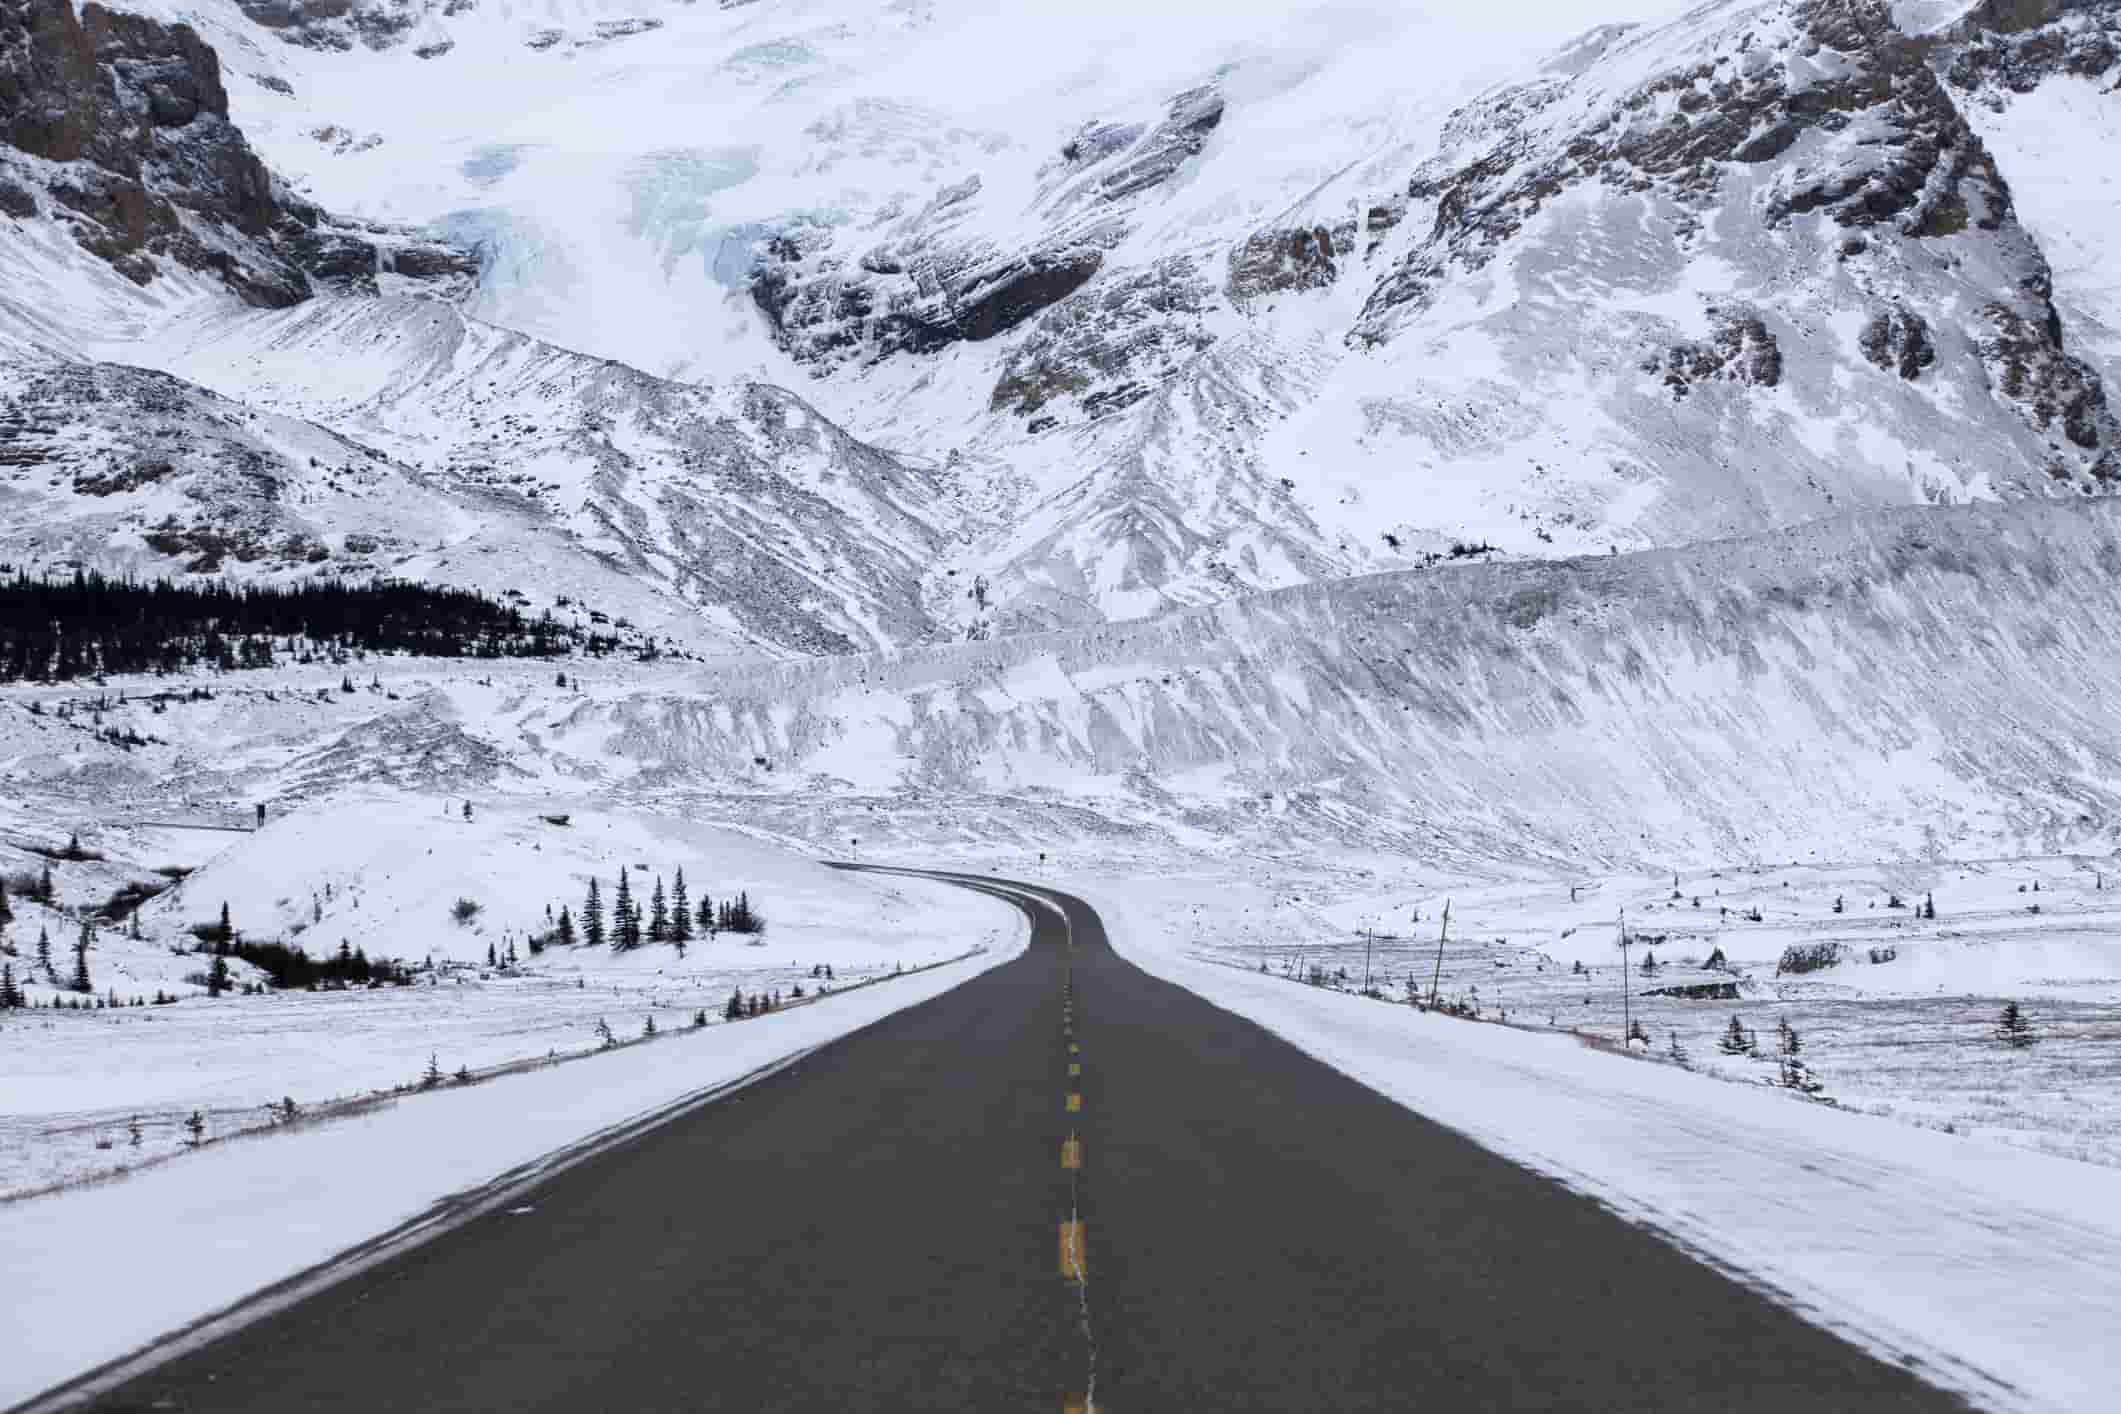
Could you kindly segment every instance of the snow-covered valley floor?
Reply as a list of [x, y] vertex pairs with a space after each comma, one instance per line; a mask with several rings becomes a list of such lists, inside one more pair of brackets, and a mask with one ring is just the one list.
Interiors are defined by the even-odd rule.
[[[1778, 840], [1802, 817], [1819, 822], [1802, 860], [1555, 874], [1559, 838], [1483, 861], [1472, 846], [1510, 837], [1375, 797], [1248, 787], [1236, 769], [1035, 774], [1055, 748], [889, 679], [919, 666], [857, 658], [840, 666], [826, 708], [731, 714], [737, 669], [599, 663], [470, 665], [394, 660], [0, 692], [0, 874], [10, 882], [5, 961], [36, 1006], [0, 1017], [1, 1274], [31, 1310], [86, 1311], [103, 1284], [68, 1276], [87, 1235], [123, 1244], [193, 1221], [210, 1232], [228, 1192], [259, 1196], [302, 1241], [283, 1250], [243, 1234], [208, 1289], [144, 1301], [14, 1371], [0, 1395], [29, 1393], [575, 1139], [854, 1028], [1012, 955], [1021, 923], [989, 899], [824, 867], [835, 857], [990, 871], [1084, 891], [1130, 958], [1276, 1030], [1394, 1098], [1573, 1185], [1998, 1409], [2096, 1409], [2117, 1373], [2087, 1324], [2116, 1308], [2121, 1241], [2106, 1206], [2121, 1148], [2121, 863], [2098, 851], [2000, 857], [1942, 834], [1890, 862], [1846, 860], [1881, 837], [1922, 841], [1922, 819], [1879, 791], [1784, 800]], [[529, 943], [582, 912], [594, 877], [608, 916], [620, 876], [644, 908], [684, 870], [689, 903], [747, 897], [768, 919], [763, 939], [726, 933], [634, 950]], [[203, 939], [225, 907], [239, 937], [408, 963], [412, 986], [255, 993], [262, 972], [234, 958], [235, 995], [206, 996]], [[268, 1107], [292, 1098], [308, 1117], [380, 1091], [379, 1105], [192, 1152], [184, 1122], [198, 1110], [210, 1139], [272, 1126]], [[720, 1019], [730, 993], [814, 993], [829, 966], [834, 996], [736, 1025]], [[359, 1205], [320, 1218], [321, 1175], [386, 1167], [391, 1180]], [[92, 933], [89, 995], [68, 990], [81, 920], [131, 891], [146, 900]], [[1819, 1100], [1779, 1088], [1778, 1022], [1795, 1027]], [[1096, 692], [1095, 671], [1007, 679], [1016, 697]], [[946, 769], [1008, 741], [1015, 776], [968, 780]], [[432, 1063], [443, 1076], [523, 1068], [487, 1083], [407, 1093]], [[1993, 1035], [2004, 1003], [2019, 1002], [2035, 1043], [2012, 1049]], [[857, 710], [934, 733], [832, 730]], [[1432, 982], [1474, 1022], [1406, 1006]], [[659, 1039], [602, 1056], [599, 1023], [630, 1042], [654, 1019]], [[1651, 1046], [1622, 1056], [1623, 1014], [1645, 1025]], [[1625, 1014], [1617, 936], [1624, 909], [1631, 941]], [[1718, 1049], [1734, 1015], [1758, 1055]], [[1350, 842], [1379, 831], [1408, 852], [1368, 854]], [[1793, 947], [1833, 961], [1790, 972]], [[762, 702], [783, 669], [757, 670]]]
[[[465, 820], [463, 799], [376, 790], [289, 809], [255, 832], [160, 827], [175, 809], [149, 809], [155, 824], [108, 824], [90, 834], [100, 859], [48, 861], [20, 846], [68, 840], [17, 818], [0, 871], [21, 878], [52, 870], [56, 908], [15, 893], [6, 962], [33, 1005], [7, 1015], [0, 1096], [0, 1199], [107, 1173], [183, 1150], [195, 1110], [211, 1136], [272, 1125], [271, 1107], [293, 1098], [298, 1114], [419, 1083], [431, 1065], [447, 1076], [599, 1050], [606, 1026], [616, 1042], [706, 1025], [718, 1029], [733, 992], [834, 1013], [844, 991], [1002, 944], [1014, 924], [989, 902], [933, 886], [838, 873], [803, 855], [669, 814], [480, 799]], [[649, 912], [657, 879], [669, 881], [688, 869], [691, 903], [745, 897], [767, 918], [763, 935], [723, 932], [621, 952], [580, 942], [530, 951], [530, 939], [553, 928], [561, 908], [581, 918], [589, 876], [610, 893], [622, 868]], [[411, 986], [254, 990], [265, 973], [232, 958], [233, 993], [207, 995], [212, 948], [189, 930], [216, 922], [225, 905], [240, 938], [285, 942], [325, 956], [342, 947], [411, 964]], [[93, 992], [71, 990], [81, 903], [97, 903], [132, 881], [162, 882], [167, 891], [140, 907], [138, 939], [127, 921], [97, 927], [87, 958]], [[456, 899], [477, 903], [477, 914], [458, 922]], [[38, 964], [38, 937], [50, 939], [50, 968]]]
[[[2106, 1411], [2121, 1377], [2109, 1326], [2121, 1302], [2121, 1231], [2111, 1170], [2051, 1153], [2114, 1158], [2116, 1006], [2039, 1002], [2033, 1010], [2073, 1018], [2044, 1024], [2040, 1043], [2007, 1056], [1973, 1020], [1986, 1002], [1845, 1001], [1835, 1027], [1826, 1008], [1794, 998], [1789, 1012], [1835, 1094], [1898, 1097], [1902, 1115], [1957, 1115], [1921, 1128], [1807, 1100], [1756, 1082], [1763, 1065], [1710, 1062], [1712, 1023], [1736, 1011], [1758, 1020], [1764, 1043], [1781, 1005], [1757, 984], [1740, 1003], [1703, 1003], [1688, 1027], [1668, 1012], [1653, 1018], [1661, 1048], [1667, 1021], [1683, 1031], [1695, 1068], [1626, 1059], [1614, 1044], [1583, 1044], [1589, 1033], [1620, 1037], [1615, 969], [1600, 969], [1614, 1000], [1612, 1020], [1556, 1017], [1578, 1034], [1540, 1034], [1569, 991], [1492, 944], [1445, 949], [1445, 996], [1478, 978], [1488, 1005], [1512, 1007], [1510, 1024], [1484, 1024], [1280, 976], [1274, 962], [1297, 953], [1360, 984], [1364, 940], [1322, 925], [1258, 927], [1275, 906], [1225, 877], [1086, 880], [1081, 891], [1103, 912], [1116, 948], [1142, 966], [1264, 1026], [1399, 1102], [1587, 1195], [1785, 1301], [1803, 1314], [1991, 1410]], [[2030, 862], [1988, 875], [1993, 884], [2059, 873], [2056, 861]], [[1506, 898], [1523, 907], [1548, 890], [1503, 888], [1483, 901], [1497, 919]], [[1925, 1060], [1880, 1062], [1875, 1054], [1903, 1043]], [[1412, 959], [1403, 945], [1392, 949], [1394, 993]], [[1368, 916], [1376, 898], [1326, 909]], [[1991, 941], [2039, 950], [2039, 938]], [[1547, 973], [1584, 980], [1550, 960]]]

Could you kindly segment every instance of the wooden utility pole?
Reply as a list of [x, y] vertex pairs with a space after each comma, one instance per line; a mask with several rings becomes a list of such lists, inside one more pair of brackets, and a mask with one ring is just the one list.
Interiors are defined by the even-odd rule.
[[1440, 1004], [1440, 973], [1450, 918], [1451, 903], [1447, 897], [1442, 917], [1430, 998], [1431, 1009], [1436, 1009]]
[[1375, 930], [1373, 923], [1366, 927], [1365, 935], [1366, 939], [1365, 973], [1363, 988], [1363, 992], [1366, 996], [1371, 990], [1371, 961], [1374, 949]]
[[1623, 956], [1622, 977], [1624, 1024], [1623, 1044], [1625, 1048], [1632, 1049], [1632, 1027], [1630, 993], [1631, 989], [1631, 980], [1628, 962], [1628, 949], [1630, 943], [1625, 924], [1625, 910], [1622, 906], [1619, 915], [1620, 941], [1619, 945]]

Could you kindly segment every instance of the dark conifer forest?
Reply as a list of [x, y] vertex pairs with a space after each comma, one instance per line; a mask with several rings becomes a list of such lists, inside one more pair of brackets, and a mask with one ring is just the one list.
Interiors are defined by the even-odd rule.
[[317, 582], [284, 587], [125, 581], [79, 571], [72, 578], [0, 578], [0, 682], [59, 681], [110, 674], [172, 673], [204, 667], [230, 671], [326, 658], [336, 662], [354, 654], [397, 654], [451, 658], [552, 658], [578, 651], [597, 655], [620, 649], [620, 639], [558, 623], [547, 613], [536, 618], [474, 592], [391, 581], [359, 583]]

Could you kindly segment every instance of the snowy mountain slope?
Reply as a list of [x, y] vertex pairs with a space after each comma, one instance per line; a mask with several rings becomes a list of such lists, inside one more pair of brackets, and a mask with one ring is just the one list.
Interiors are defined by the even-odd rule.
[[314, 419], [388, 452], [462, 495], [509, 507], [681, 605], [693, 605], [742, 641], [786, 651], [829, 652], [921, 640], [933, 631], [922, 601], [924, 576], [940, 545], [942, 482], [926, 470], [854, 440], [785, 391], [758, 384], [708, 388], [669, 382], [486, 325], [432, 299], [318, 300], [281, 313], [231, 311], [175, 327], [159, 347], [134, 354], [253, 405]]
[[[167, 271], [119, 318], [108, 290], [77, 302], [75, 348], [164, 370], [375, 447], [450, 492], [515, 506], [678, 613], [708, 607], [711, 640], [814, 652], [1079, 625], [1447, 556], [1458, 546], [1549, 556], [1744, 533], [1864, 507], [2103, 492], [2113, 472], [2095, 230], [2085, 217], [2042, 217], [2068, 258], [2059, 295], [2011, 174], [1965, 118], [2004, 91], [2024, 105], [2093, 85], [2106, 6], [1883, 6], [1871, 0], [1725, 0], [1637, 25], [1624, 13], [1557, 50], [1575, 11], [1490, 23], [1468, 6], [1392, 12], [1290, 3], [1222, 13], [1027, 6], [1003, 20], [960, 4], [821, 1], [727, 8], [531, 4], [240, 9], [226, 0], [140, 0], [223, 50], [230, 111], [296, 202], [478, 258], [463, 317], [390, 299], [419, 289], [372, 251], [349, 289], [383, 301], [244, 317]], [[2065, 148], [2049, 159], [1981, 117], [2025, 162], [2030, 209], [2076, 211]], [[0, 290], [13, 341], [51, 340], [53, 290]], [[48, 245], [56, 225], [44, 206], [0, 237]], [[602, 356], [714, 388], [696, 392], [596, 362]], [[1048, 61], [1033, 72], [991, 61], [1031, 46]], [[796, 386], [817, 412], [757, 384]]]
[[[1512, 12], [1508, 33], [1469, 6], [1017, 7], [1004, 19], [961, 4], [682, 7], [365, 5], [321, 18], [204, 1], [184, 7], [230, 53], [241, 117], [268, 158], [326, 204], [380, 220], [430, 222], [483, 250], [479, 316], [659, 373], [785, 382], [860, 436], [949, 464], [976, 515], [957, 566], [984, 586], [972, 603], [930, 584], [938, 613], [977, 634], [1080, 623], [1427, 559], [1462, 541], [1539, 555], [1669, 543], [1798, 522], [1846, 508], [2101, 490], [2116, 433], [2099, 378], [2098, 335], [2064, 285], [2061, 333], [2048, 317], [2046, 254], [2015, 214], [2070, 186], [2051, 163], [2016, 176], [1966, 126], [1963, 87], [1936, 80], [2021, 21], [2021, 7], [1761, 0], [1601, 13], [1602, 26], [1557, 49], [1581, 11]], [[1036, 71], [994, 59], [1036, 50]]]
[[1631, 556], [1393, 574], [1296, 589], [1135, 624], [893, 656], [694, 675], [686, 690], [585, 707], [540, 731], [548, 749], [615, 752], [668, 775], [763, 780], [753, 761], [870, 791], [1050, 792], [1061, 801], [1144, 793], [1178, 819], [1192, 806], [1236, 837], [1342, 835], [1449, 857], [1798, 857], [1824, 837], [1856, 850], [1921, 851], [1948, 839], [2060, 845], [2110, 833], [2121, 764], [2108, 747], [2115, 571], [2121, 562], [2121, 512], [2102, 503], [1867, 514], [1764, 537]]
[[1392, 573], [1286, 590], [1135, 623], [945, 647], [770, 664], [575, 666], [559, 689], [548, 666], [494, 667], [475, 683], [439, 664], [374, 662], [388, 692], [270, 695], [238, 676], [209, 702], [98, 707], [103, 725], [133, 726], [153, 742], [125, 751], [90, 732], [73, 687], [11, 693], [0, 714], [0, 775], [26, 796], [321, 797], [358, 783], [534, 793], [595, 788], [619, 797], [686, 801], [815, 841], [902, 833], [910, 820], [984, 842], [1178, 837], [1215, 852], [1355, 847], [1411, 853], [1436, 867], [1749, 860], [2106, 849], [2121, 809], [2116, 624], [2121, 508], [2103, 500], [1862, 513], [1785, 532], [1667, 551]]
[[2044, 4], [2010, 7], [1982, 5], [1946, 34], [1946, 80], [1960, 100], [1969, 121], [2013, 179], [2021, 218], [2040, 241], [2054, 270], [2054, 298], [2073, 348], [2098, 369], [2110, 388], [2121, 374], [2121, 278], [2110, 257], [2110, 235], [2121, 216], [2121, 101], [2117, 101], [2117, 59], [2121, 59], [2121, 4], [2069, 4], [2050, 0]]
[[[191, 30], [38, 0], [8, 11], [16, 39], [0, 72], [1, 161], [20, 178], [0, 230], [0, 498], [8, 507], [0, 554], [38, 568], [86, 562], [133, 571], [364, 572], [375, 570], [582, 602], [706, 651], [827, 652], [926, 639], [935, 630], [923, 601], [947, 524], [936, 477], [851, 439], [792, 396], [758, 384], [711, 390], [671, 384], [468, 320], [438, 296], [463, 293], [460, 248], [371, 224], [365, 241], [278, 189], [225, 115], [216, 57]], [[120, 206], [148, 212], [133, 233], [73, 212], [93, 183]], [[252, 318], [259, 305], [292, 308], [290, 319]]]

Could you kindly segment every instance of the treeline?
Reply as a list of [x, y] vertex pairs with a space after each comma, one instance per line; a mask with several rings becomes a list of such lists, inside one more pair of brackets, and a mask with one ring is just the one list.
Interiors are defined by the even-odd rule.
[[413, 980], [407, 968], [393, 959], [372, 959], [343, 941], [337, 951], [313, 958], [303, 947], [274, 941], [255, 941], [244, 938], [233, 928], [226, 902], [216, 923], [194, 925], [190, 930], [214, 959], [206, 982], [211, 996], [233, 988], [226, 959], [233, 958], [249, 963], [265, 972], [275, 988], [316, 990], [387, 984], [409, 986]]
[[682, 868], [677, 869], [673, 886], [666, 892], [663, 878], [657, 874], [645, 908], [633, 890], [626, 870], [622, 867], [610, 896], [608, 922], [604, 892], [596, 878], [591, 877], [578, 923], [570, 908], [563, 906], [553, 927], [544, 937], [534, 940], [534, 952], [546, 945], [572, 946], [578, 943], [627, 951], [646, 944], [674, 944], [681, 956], [689, 942], [720, 933], [762, 935], [766, 929], [765, 917], [744, 892], [721, 900], [705, 897], [693, 904]]
[[393, 581], [308, 583], [288, 586], [233, 586], [221, 583], [133, 582], [81, 570], [69, 578], [35, 578], [21, 572], [0, 581], [0, 682], [60, 681], [114, 674], [164, 674], [206, 667], [229, 671], [370, 654], [398, 654], [450, 658], [553, 658], [577, 651], [599, 655], [622, 649], [619, 637], [562, 624], [547, 612], [535, 617], [474, 592]]

